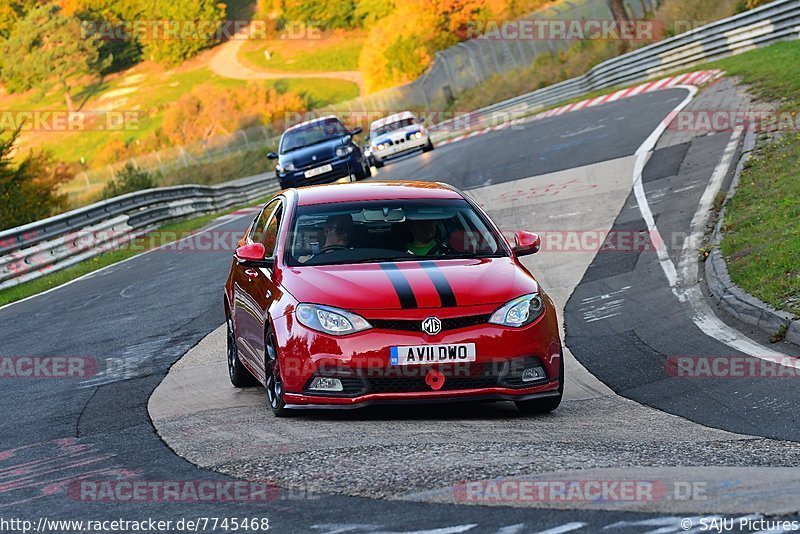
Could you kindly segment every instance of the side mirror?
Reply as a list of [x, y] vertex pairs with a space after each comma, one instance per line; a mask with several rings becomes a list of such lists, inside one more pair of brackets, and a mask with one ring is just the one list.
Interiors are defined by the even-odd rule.
[[541, 239], [538, 234], [524, 231], [518, 231], [514, 233], [515, 243], [513, 250], [517, 256], [523, 256], [533, 254], [539, 251], [541, 244]]
[[238, 247], [235, 254], [237, 262], [244, 265], [256, 267], [266, 267], [272, 265], [272, 260], [266, 258], [266, 251], [265, 246], [261, 243], [253, 243]]
[[270, 152], [267, 154], [267, 158], [271, 160], [278, 159], [278, 155], [274, 152]]
[[357, 135], [361, 133], [362, 133], [363, 130], [362, 127], [358, 126], [353, 129], [350, 132], [351, 135]]

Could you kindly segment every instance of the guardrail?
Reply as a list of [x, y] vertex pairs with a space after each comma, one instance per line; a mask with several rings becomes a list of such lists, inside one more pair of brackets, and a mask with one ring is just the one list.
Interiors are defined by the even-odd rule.
[[145, 233], [160, 223], [202, 213], [215, 212], [260, 198], [279, 188], [272, 172], [213, 186], [179, 186], [150, 189], [124, 195], [26, 225], [0, 232], [0, 289], [4, 289], [70, 266], [128, 242]]
[[709, 61], [780, 41], [800, 38], [800, 2], [796, 0], [780, 0], [658, 42], [611, 59], [597, 65], [584, 75], [555, 84], [475, 111], [470, 118], [459, 118], [441, 122], [431, 127], [434, 142], [465, 133], [465, 129], [457, 125], [468, 124], [470, 130], [483, 128], [523, 117], [555, 104], [595, 91], [632, 83], [690, 67], [699, 63]]
[[[99, 254], [111, 246], [133, 239], [158, 223], [198, 213], [217, 211], [238, 203], [248, 202], [278, 189], [274, 177], [264, 174], [213, 186], [185, 186], [158, 188], [125, 195], [0, 233], [0, 290], [66, 267]], [[599, 64], [586, 74], [473, 112], [477, 120], [469, 120], [470, 129], [484, 128], [497, 119], [497, 113], [504, 122], [525, 116], [551, 105], [594, 91], [649, 78], [781, 40], [800, 38], [800, 0], [778, 0], [772, 3], [639, 49]], [[434, 141], [463, 133], [463, 129], [453, 133], [454, 120], [432, 125]]]

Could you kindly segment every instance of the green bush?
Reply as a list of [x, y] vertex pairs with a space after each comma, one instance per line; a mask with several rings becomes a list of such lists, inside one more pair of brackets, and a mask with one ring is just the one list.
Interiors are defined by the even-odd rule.
[[102, 194], [103, 199], [115, 197], [123, 194], [156, 187], [157, 183], [158, 174], [155, 175], [147, 171], [137, 169], [132, 163], [128, 163], [122, 171], [116, 174], [115, 178], [106, 184]]
[[211, 185], [273, 170], [275, 165], [265, 155], [275, 147], [247, 151], [235, 152], [213, 161], [187, 167], [181, 167], [163, 172], [160, 183], [165, 186], [191, 184]]

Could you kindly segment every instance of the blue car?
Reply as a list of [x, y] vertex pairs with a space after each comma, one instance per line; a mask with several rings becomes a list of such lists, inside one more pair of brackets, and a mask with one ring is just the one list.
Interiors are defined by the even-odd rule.
[[328, 116], [298, 124], [286, 130], [281, 137], [278, 154], [271, 152], [267, 155], [271, 159], [277, 159], [276, 176], [282, 188], [297, 187], [306, 185], [344, 181], [361, 180], [371, 176], [371, 170], [367, 159], [358, 145], [353, 141], [353, 137], [363, 130], [359, 127], [349, 131], [336, 116]]

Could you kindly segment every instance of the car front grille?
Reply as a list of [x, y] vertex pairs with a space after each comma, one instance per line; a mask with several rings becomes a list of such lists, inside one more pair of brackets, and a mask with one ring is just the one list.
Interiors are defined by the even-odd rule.
[[[374, 328], [388, 330], [396, 330], [422, 333], [422, 325], [423, 319], [406, 320], [394, 319], [368, 319], [368, 321]], [[488, 323], [491, 316], [490, 314], [484, 314], [480, 315], [475, 315], [441, 319], [442, 325], [442, 331], [446, 331], [475, 326]]]
[[[389, 366], [385, 368], [376, 368], [352, 370], [346, 374], [332, 373], [324, 375], [339, 378], [342, 382], [343, 392], [314, 392], [307, 390], [313, 379], [309, 380], [304, 391], [308, 394], [341, 397], [354, 397], [374, 393], [407, 393], [441, 391], [451, 391], [497, 387], [525, 388], [547, 382], [547, 378], [533, 383], [521, 381], [521, 373], [523, 368], [534, 365], [541, 365], [541, 361], [534, 357], [525, 357], [519, 359], [489, 363], [469, 363], [411, 366]], [[426, 381], [426, 377], [433, 368], [444, 375], [444, 383], [439, 390], [434, 390]]]

